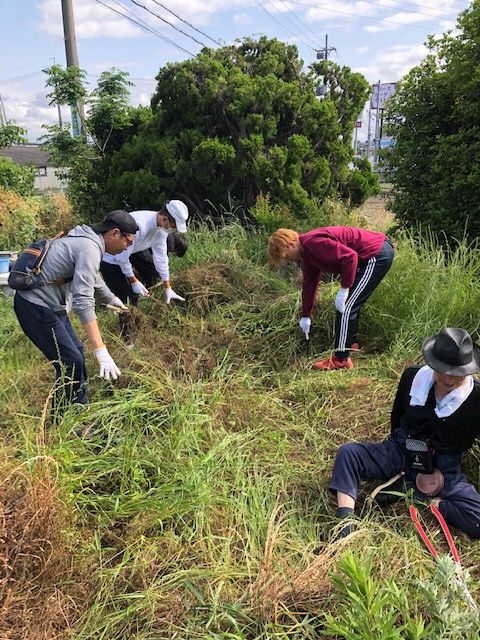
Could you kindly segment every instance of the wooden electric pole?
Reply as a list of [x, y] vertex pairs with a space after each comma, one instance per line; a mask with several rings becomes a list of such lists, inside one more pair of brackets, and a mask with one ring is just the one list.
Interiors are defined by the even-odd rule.
[[[75, 66], [79, 68], [75, 31], [75, 27], [72, 0], [62, 0], [62, 11], [64, 35], [66, 55], [67, 67]], [[71, 105], [72, 121], [72, 132], [74, 136], [78, 136], [82, 133], [84, 118], [84, 105], [79, 101], [76, 105]]]

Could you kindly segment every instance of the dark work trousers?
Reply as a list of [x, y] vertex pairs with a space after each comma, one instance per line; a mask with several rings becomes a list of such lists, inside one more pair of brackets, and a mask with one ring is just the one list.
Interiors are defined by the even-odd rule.
[[153, 257], [151, 249], [146, 249], [132, 254], [130, 258], [131, 263], [134, 269], [138, 274], [139, 278], [146, 287], [149, 288], [159, 281], [160, 277], [156, 269], [153, 261]]
[[[100, 267], [102, 275], [109, 289], [117, 296], [121, 299], [125, 305], [129, 301], [132, 306], [137, 306], [139, 297], [133, 290], [131, 285], [119, 266], [102, 261]], [[148, 288], [154, 285], [159, 277], [154, 265], [151, 250], [147, 250], [135, 253], [130, 256], [130, 261], [143, 284]], [[128, 340], [131, 336], [131, 329], [129, 326], [128, 314], [119, 314], [119, 322], [122, 336]]]
[[56, 374], [56, 385], [53, 399], [52, 416], [60, 415], [66, 404], [71, 403], [87, 404], [87, 373], [83, 345], [75, 333], [66, 312], [57, 313], [50, 309], [30, 302], [16, 294], [14, 300], [14, 310], [23, 331], [33, 343], [53, 364]]
[[[405, 470], [405, 478], [415, 481], [416, 473], [404, 469], [404, 447], [406, 432], [402, 429], [397, 429], [392, 436], [380, 443], [350, 443], [342, 445], [337, 452], [331, 481], [329, 488], [335, 495], [338, 490], [356, 499], [361, 480], [376, 480], [385, 481]], [[439, 509], [447, 523], [465, 532], [473, 538], [480, 538], [480, 495], [461, 471], [461, 454], [449, 454], [435, 453], [433, 460], [434, 466], [444, 474], [444, 487], [437, 497], [441, 499]], [[429, 498], [416, 489], [415, 496], [422, 500], [429, 500]]]
[[389, 240], [385, 240], [378, 255], [359, 265], [354, 283], [349, 292], [344, 313], [336, 312], [335, 337], [335, 355], [340, 358], [348, 357], [349, 353], [349, 348], [353, 343], [358, 342], [358, 327], [361, 307], [377, 287], [390, 268], [393, 261], [394, 251]]

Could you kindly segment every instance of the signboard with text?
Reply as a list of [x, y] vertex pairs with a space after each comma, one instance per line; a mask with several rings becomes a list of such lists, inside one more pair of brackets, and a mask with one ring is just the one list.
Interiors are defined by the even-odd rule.
[[372, 92], [370, 102], [370, 107], [373, 109], [384, 109], [386, 101], [395, 93], [396, 83], [379, 83], [372, 85]]

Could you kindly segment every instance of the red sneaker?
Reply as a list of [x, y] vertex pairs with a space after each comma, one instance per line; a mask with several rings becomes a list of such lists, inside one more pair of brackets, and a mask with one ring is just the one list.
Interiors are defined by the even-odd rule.
[[315, 362], [312, 366], [312, 369], [328, 371], [326, 370], [344, 369], [348, 369], [353, 368], [353, 364], [350, 357], [342, 359], [339, 359], [334, 355], [329, 358]]
[[350, 351], [358, 352], [359, 351], [362, 349], [359, 343], [358, 342], [354, 342], [349, 348]]

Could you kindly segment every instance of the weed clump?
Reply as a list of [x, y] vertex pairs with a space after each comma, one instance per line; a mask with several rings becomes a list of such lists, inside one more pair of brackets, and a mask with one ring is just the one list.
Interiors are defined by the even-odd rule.
[[71, 553], [76, 542], [68, 536], [72, 533], [70, 517], [65, 505], [61, 502], [52, 469], [52, 459], [37, 459], [33, 464], [33, 470], [29, 471], [25, 466], [4, 465], [0, 473], [0, 636], [6, 640], [18, 640], [28, 638], [49, 639], [64, 634], [78, 619], [80, 610], [84, 607], [88, 598], [84, 576], [80, 576], [76, 563], [77, 556]]

